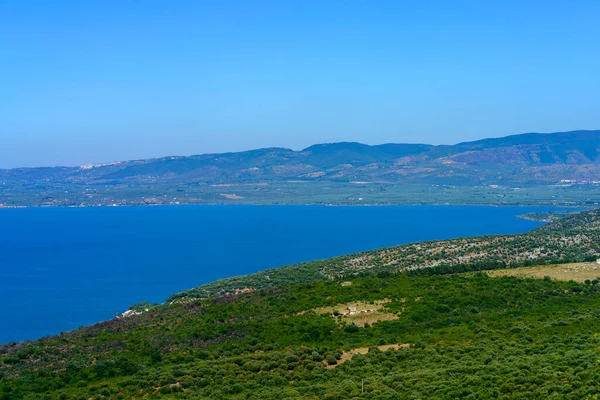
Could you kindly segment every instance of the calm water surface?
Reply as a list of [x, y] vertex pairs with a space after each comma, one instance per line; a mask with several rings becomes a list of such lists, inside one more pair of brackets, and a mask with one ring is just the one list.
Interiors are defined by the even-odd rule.
[[410, 242], [478, 235], [525, 232], [541, 224], [513, 217], [524, 212], [549, 210], [547, 208], [414, 206], [382, 207], [261, 206], [179, 206], [173, 207], [55, 208], [0, 209], [0, 343], [37, 338], [112, 318], [131, 304], [142, 301], [161, 302], [173, 293], [221, 278], [299, 262]]

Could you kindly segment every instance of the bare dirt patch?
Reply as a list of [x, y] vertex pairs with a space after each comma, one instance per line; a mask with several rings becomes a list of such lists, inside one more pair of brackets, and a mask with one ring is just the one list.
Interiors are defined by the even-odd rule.
[[600, 277], [600, 264], [594, 263], [581, 263], [561, 264], [541, 266], [494, 270], [488, 271], [487, 274], [492, 277], [511, 276], [537, 278], [543, 279], [546, 275], [555, 280], [584, 282], [586, 280], [592, 280]]

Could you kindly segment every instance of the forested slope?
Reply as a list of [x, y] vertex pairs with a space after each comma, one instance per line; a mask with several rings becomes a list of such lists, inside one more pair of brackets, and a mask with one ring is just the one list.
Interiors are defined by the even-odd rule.
[[[140, 315], [111, 321], [40, 341], [0, 347], [0, 399], [89, 399], [148, 398], [225, 399], [423, 399], [479, 399], [498, 398], [515, 399], [584, 398], [599, 394], [600, 364], [598, 333], [600, 318], [600, 295], [597, 281], [586, 284], [510, 278], [490, 278], [486, 276], [437, 275], [387, 278], [354, 278], [352, 286], [343, 286], [336, 282], [317, 282], [291, 285], [236, 297], [206, 300], [161, 307]], [[312, 311], [319, 307], [355, 302], [376, 304], [376, 300], [385, 301], [385, 308], [371, 313], [372, 323], [350, 324], [344, 318]], [[347, 356], [361, 348], [370, 348], [367, 355]], [[382, 352], [376, 347], [396, 344], [399, 348]], [[375, 323], [380, 314], [388, 317]]]

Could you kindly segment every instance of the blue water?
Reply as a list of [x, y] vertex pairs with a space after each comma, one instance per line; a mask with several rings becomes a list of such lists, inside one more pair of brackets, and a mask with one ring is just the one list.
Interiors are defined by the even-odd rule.
[[0, 209], [0, 343], [33, 339], [109, 319], [132, 304], [142, 301], [161, 302], [173, 293], [221, 278], [299, 262], [417, 241], [477, 235], [525, 232], [541, 224], [513, 217], [526, 212], [548, 210], [544, 208], [415, 206], [385, 207], [259, 206], [178, 206], [172, 207], [56, 208]]

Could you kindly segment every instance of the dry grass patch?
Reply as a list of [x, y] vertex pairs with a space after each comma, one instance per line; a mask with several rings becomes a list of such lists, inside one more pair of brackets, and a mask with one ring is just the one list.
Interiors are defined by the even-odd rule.
[[378, 311], [371, 312], [344, 316], [340, 319], [347, 325], [355, 324], [360, 327], [364, 326], [366, 324], [372, 325], [373, 324], [380, 321], [388, 321], [398, 319], [399, 315], [381, 310], [376, 310]]
[[525, 267], [510, 269], [491, 270], [486, 272], [490, 277], [514, 276], [518, 277], [543, 278], [547, 276], [553, 279], [563, 281], [571, 281], [583, 282], [586, 280], [592, 280], [600, 277], [600, 265], [594, 262], [592, 263], [579, 263], [561, 264], [530, 267]]
[[379, 321], [385, 321], [397, 319], [399, 315], [386, 311], [385, 304], [391, 302], [390, 298], [371, 302], [356, 302], [340, 304], [333, 306], [317, 308], [310, 310], [318, 314], [329, 314], [333, 317], [338, 319], [348, 325], [355, 323], [358, 326], [364, 326], [365, 323], [372, 324]]
[[360, 312], [366, 312], [383, 308], [385, 304], [390, 302], [391, 300], [386, 298], [381, 300], [376, 300], [372, 302], [354, 302], [338, 304], [333, 306], [323, 307], [316, 308], [311, 310], [319, 314], [336, 314], [342, 315], [353, 312], [359, 313]]
[[[336, 364], [327, 366], [327, 368], [333, 368], [346, 362], [352, 359], [353, 355], [363, 355], [368, 353], [369, 349], [368, 347], [363, 347], [359, 348], [356, 348], [342, 354], [341, 358], [337, 362]], [[386, 351], [391, 349], [396, 350], [403, 348], [408, 348], [412, 345], [408, 344], [392, 344], [390, 345], [383, 345], [376, 347], [381, 351]]]

